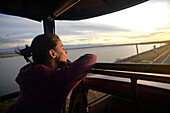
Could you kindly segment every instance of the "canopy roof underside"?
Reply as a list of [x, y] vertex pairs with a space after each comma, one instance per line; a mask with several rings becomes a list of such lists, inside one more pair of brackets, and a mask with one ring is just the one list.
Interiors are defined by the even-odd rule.
[[[61, 13], [60, 15], [55, 18], [55, 20], [78, 20], [90, 18], [103, 15], [106, 14], [121, 10], [141, 3], [146, 1], [148, 0], [81, 0], [78, 2], [74, 5]], [[44, 19], [47, 19], [48, 16], [52, 15], [55, 11], [59, 10], [59, 7], [63, 6], [71, 1], [73, 1], [72, 0], [0, 0], [0, 13], [17, 16], [28, 18], [33, 20], [40, 21]], [[73, 0], [74, 1], [76, 1], [77, 0]]]

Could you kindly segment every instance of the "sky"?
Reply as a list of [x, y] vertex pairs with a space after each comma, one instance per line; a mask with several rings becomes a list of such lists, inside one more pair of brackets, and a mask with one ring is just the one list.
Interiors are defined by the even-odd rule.
[[[120, 44], [135, 43], [155, 41], [161, 41], [170, 40], [170, 0], [150, 0], [150, 1], [137, 5], [133, 7], [116, 12], [102, 16], [97, 17], [89, 19], [82, 20], [76, 21], [55, 21], [56, 29], [55, 33], [60, 37], [64, 45], [92, 44]], [[38, 35], [43, 33], [43, 22], [38, 22], [24, 18], [19, 17], [0, 14], [0, 49], [6, 48], [26, 45], [26, 44], [30, 45], [33, 38]]]

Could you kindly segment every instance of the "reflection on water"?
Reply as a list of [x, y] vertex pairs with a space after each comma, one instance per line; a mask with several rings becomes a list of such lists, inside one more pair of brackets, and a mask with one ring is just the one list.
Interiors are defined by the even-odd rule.
[[[106, 47], [92, 48], [82, 49], [68, 50], [68, 60], [69, 58], [72, 62], [73, 61], [82, 55], [85, 54], [89, 53], [96, 54], [98, 58], [97, 61], [98, 62], [112, 63], [115, 62], [116, 59], [120, 59], [128, 57], [136, 54], [136, 47], [135, 45], [131, 45], [129, 46], [122, 46]], [[18, 73], [20, 68], [26, 64], [26, 62], [23, 57], [19, 57], [4, 58], [0, 58], [0, 96], [14, 92], [18, 90], [19, 90], [18, 86], [15, 81], [15, 79]], [[152, 49], [153, 49], [153, 44], [150, 44], [146, 45], [140, 45], [138, 46], [139, 50], [139, 53]], [[161, 46], [159, 45], [161, 44], [156, 44], [157, 47]], [[115, 79], [119, 80], [120, 79], [115, 78]]]
[[135, 46], [124, 46], [120, 47], [116, 46], [118, 47], [105, 47], [95, 48], [81, 49], [81, 51], [76, 49], [74, 50], [68, 50], [68, 58], [72, 61], [73, 61], [79, 57], [80, 56], [84, 54], [91, 53], [97, 55], [97, 62], [104, 62], [111, 63], [115, 62], [116, 59], [120, 58], [124, 58], [128, 56], [134, 55], [136, 53], [135, 50]]
[[18, 86], [15, 81], [15, 79], [19, 71], [20, 67], [21, 67], [26, 64], [26, 60], [25, 62], [24, 58], [19, 56], [19, 57], [4, 58], [0, 58], [0, 96], [2, 95], [11, 93], [16, 91], [19, 90]]
[[[73, 61], [79, 57], [80, 56], [84, 54], [90, 53], [98, 55], [97, 56], [97, 62], [113, 63], [114, 62], [118, 59], [121, 59], [132, 56], [132, 55], [136, 55], [137, 54], [136, 49], [136, 45], [129, 45], [127, 46], [120, 46], [106, 47], [92, 48], [82, 49], [68, 50], [68, 55], [67, 55], [70, 60]], [[163, 44], [145, 44], [143, 45], [138, 45], [138, 47], [139, 53], [140, 53], [153, 49], [153, 46], [156, 45], [156, 47], [159, 47], [165, 45]]]

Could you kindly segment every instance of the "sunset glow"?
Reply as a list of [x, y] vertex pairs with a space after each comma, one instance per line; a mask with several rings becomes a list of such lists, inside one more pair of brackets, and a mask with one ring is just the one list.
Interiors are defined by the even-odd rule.
[[99, 22], [103, 22], [109, 25], [113, 25], [117, 26], [121, 27], [120, 26], [124, 28], [133, 30], [141, 32], [152, 32], [157, 29], [165, 27], [170, 21], [170, 10], [167, 4], [163, 2], [159, 3], [153, 3], [147, 2], [124, 10], [116, 12], [115, 13], [93, 19], [91, 19], [91, 21], [101, 23]]
[[[170, 0], [151, 0], [149, 1], [130, 8], [126, 9], [110, 14], [102, 16], [84, 20], [76, 21], [55, 21], [56, 26], [56, 33], [62, 40], [64, 45], [92, 44], [116, 44], [135, 43], [155, 41], [161, 41], [170, 40]], [[37, 35], [43, 33], [43, 24], [38, 22], [23, 18], [11, 16], [0, 14], [0, 49], [3, 48], [19, 46], [27, 44], [30, 44], [32, 39]]]

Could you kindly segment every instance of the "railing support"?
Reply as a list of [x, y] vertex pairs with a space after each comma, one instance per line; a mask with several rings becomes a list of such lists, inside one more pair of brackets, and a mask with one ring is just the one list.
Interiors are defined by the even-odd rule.
[[139, 55], [138, 45], [136, 43], [136, 47], [137, 55]]
[[137, 113], [137, 109], [138, 105], [137, 106], [138, 102], [138, 91], [137, 78], [136, 79], [133, 75], [131, 78], [131, 87], [132, 101], [132, 113]]
[[87, 98], [87, 93], [85, 87], [85, 78], [83, 78], [82, 82], [81, 80], [82, 93], [84, 105], [83, 108], [84, 106], [84, 113], [88, 113], [88, 108], [87, 103], [88, 105]]

